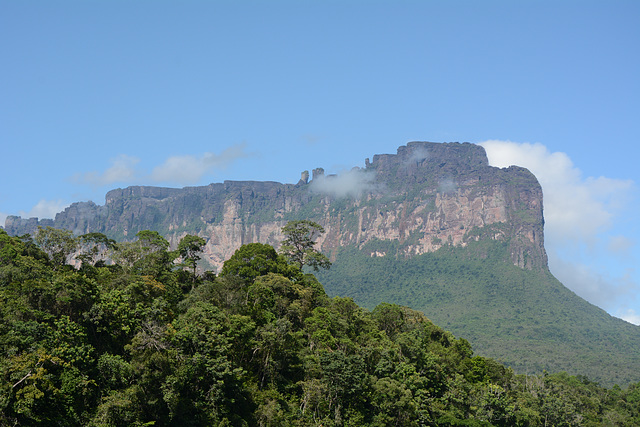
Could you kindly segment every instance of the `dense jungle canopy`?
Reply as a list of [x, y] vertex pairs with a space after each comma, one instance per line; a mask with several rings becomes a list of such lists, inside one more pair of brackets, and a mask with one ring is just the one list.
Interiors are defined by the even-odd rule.
[[174, 252], [162, 236], [154, 231], [139, 232], [135, 241], [118, 243], [96, 233], [77, 237], [63, 230], [42, 227], [35, 236], [11, 237], [0, 229], [0, 425], [115, 426], [419, 426], [640, 426], [640, 385], [605, 388], [585, 377], [545, 372], [538, 375], [515, 375], [511, 369], [491, 359], [474, 355], [470, 344], [435, 325], [422, 313], [385, 302], [369, 312], [347, 298], [329, 298], [316, 278], [304, 270], [304, 258], [294, 251], [280, 254], [270, 245], [254, 243], [241, 247], [225, 264], [219, 275], [196, 270], [202, 239], [187, 235]]

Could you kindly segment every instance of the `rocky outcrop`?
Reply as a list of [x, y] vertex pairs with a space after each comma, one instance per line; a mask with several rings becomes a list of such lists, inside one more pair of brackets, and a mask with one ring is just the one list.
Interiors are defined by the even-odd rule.
[[5, 220], [4, 228], [9, 234], [16, 235], [21, 235], [34, 232], [40, 226], [46, 227], [47, 226], [54, 226], [55, 222], [50, 219], [38, 219], [37, 217], [27, 218], [22, 218], [18, 216], [9, 215]]
[[376, 240], [393, 240], [398, 242], [396, 254], [373, 251], [370, 256], [408, 256], [434, 251], [445, 245], [465, 245], [472, 239], [490, 238], [509, 242], [512, 263], [527, 269], [546, 269], [547, 262], [543, 239], [543, 215], [542, 192], [537, 180], [528, 170], [518, 167], [501, 169], [490, 167], [483, 148], [474, 144], [412, 142], [398, 148], [397, 154], [382, 154], [366, 160], [364, 168], [353, 170], [342, 176], [325, 176], [322, 168], [313, 169], [311, 182], [306, 170], [296, 185], [273, 182], [227, 181], [202, 187], [188, 187], [181, 189], [137, 186], [109, 191], [104, 207], [88, 202], [75, 203], [48, 222], [16, 217], [8, 217], [4, 228], [12, 235], [36, 231], [37, 225], [49, 225], [72, 230], [76, 233], [101, 232], [115, 239], [127, 239], [144, 229], [158, 230], [175, 245], [184, 234], [198, 234], [207, 240], [206, 257], [212, 267], [219, 267], [242, 243], [263, 242], [278, 246], [281, 239], [280, 228], [291, 219], [310, 219], [322, 225], [327, 230], [318, 243], [323, 251], [331, 255], [344, 245], [364, 248], [366, 243]]

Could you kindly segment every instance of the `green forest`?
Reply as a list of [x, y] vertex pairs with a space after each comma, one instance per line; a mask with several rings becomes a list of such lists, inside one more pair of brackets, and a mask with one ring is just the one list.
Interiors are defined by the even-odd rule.
[[[481, 355], [491, 357], [514, 369], [518, 373], [533, 373], [566, 371], [573, 375], [584, 375], [608, 387], [618, 384], [622, 386], [640, 381], [640, 328], [613, 316], [579, 297], [563, 285], [548, 271], [527, 270], [514, 265], [509, 259], [509, 241], [481, 239], [462, 247], [447, 245], [435, 252], [407, 257], [395, 241], [371, 241], [361, 249], [354, 247], [341, 247], [330, 270], [318, 271], [317, 276], [328, 294], [352, 298], [359, 305], [371, 311], [382, 302], [400, 304], [422, 312], [437, 325], [471, 342], [475, 351]], [[383, 252], [388, 256], [370, 257], [373, 252]]]
[[369, 311], [346, 297], [329, 297], [310, 270], [329, 267], [328, 259], [308, 248], [314, 238], [295, 227], [283, 230], [289, 239], [280, 254], [271, 246], [253, 242], [238, 249], [218, 274], [197, 269], [204, 240], [187, 234], [175, 249], [156, 231], [140, 231], [132, 242], [116, 242], [97, 232], [76, 237], [69, 231], [45, 227], [33, 236], [12, 237], [0, 229], [0, 426], [530, 426], [640, 426], [640, 384], [605, 387], [588, 378], [559, 372], [519, 375], [493, 359], [474, 355], [471, 344], [433, 324], [424, 313], [384, 302]]

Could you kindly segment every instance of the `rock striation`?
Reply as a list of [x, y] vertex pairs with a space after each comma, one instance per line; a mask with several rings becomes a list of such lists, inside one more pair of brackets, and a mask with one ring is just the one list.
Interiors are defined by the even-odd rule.
[[139, 230], [150, 229], [159, 231], [174, 245], [186, 234], [196, 234], [207, 239], [205, 255], [211, 266], [219, 268], [242, 244], [253, 242], [269, 243], [277, 247], [282, 237], [280, 229], [288, 220], [309, 219], [322, 225], [326, 231], [319, 242], [320, 250], [333, 256], [344, 245], [364, 248], [366, 243], [376, 240], [391, 240], [397, 242], [397, 252], [393, 254], [371, 251], [370, 256], [410, 256], [435, 251], [445, 245], [464, 246], [471, 241], [485, 238], [509, 241], [510, 262], [524, 269], [543, 270], [548, 267], [543, 238], [543, 207], [542, 190], [534, 175], [521, 167], [497, 168], [489, 166], [483, 147], [468, 143], [411, 142], [398, 148], [397, 154], [380, 154], [366, 160], [364, 168], [356, 168], [339, 176], [325, 174], [322, 168], [313, 169], [311, 181], [306, 170], [297, 184], [284, 184], [275, 182], [229, 181], [199, 187], [169, 188], [136, 186], [108, 191], [104, 206], [89, 202], [74, 203], [52, 220], [24, 219], [13, 216], [7, 218], [4, 229], [10, 234], [17, 235], [34, 232], [39, 224], [72, 230], [76, 233], [101, 232], [116, 240], [131, 239]]

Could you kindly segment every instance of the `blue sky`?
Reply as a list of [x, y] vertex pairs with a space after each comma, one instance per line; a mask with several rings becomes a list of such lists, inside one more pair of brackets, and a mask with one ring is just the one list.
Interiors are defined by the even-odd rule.
[[50, 217], [74, 201], [91, 200], [101, 205], [108, 189], [138, 184], [176, 186], [200, 185], [227, 180], [266, 180], [296, 183], [302, 170], [322, 167], [332, 173], [363, 165], [365, 157], [392, 152], [412, 140], [483, 143], [496, 167], [514, 163], [530, 168], [540, 179], [545, 193], [546, 236], [552, 271], [572, 290], [614, 315], [640, 324], [639, 230], [637, 225], [639, 172], [636, 139], [640, 133], [640, 2], [634, 1], [247, 1], [0, 1], [0, 155], [0, 224], [7, 215]]

